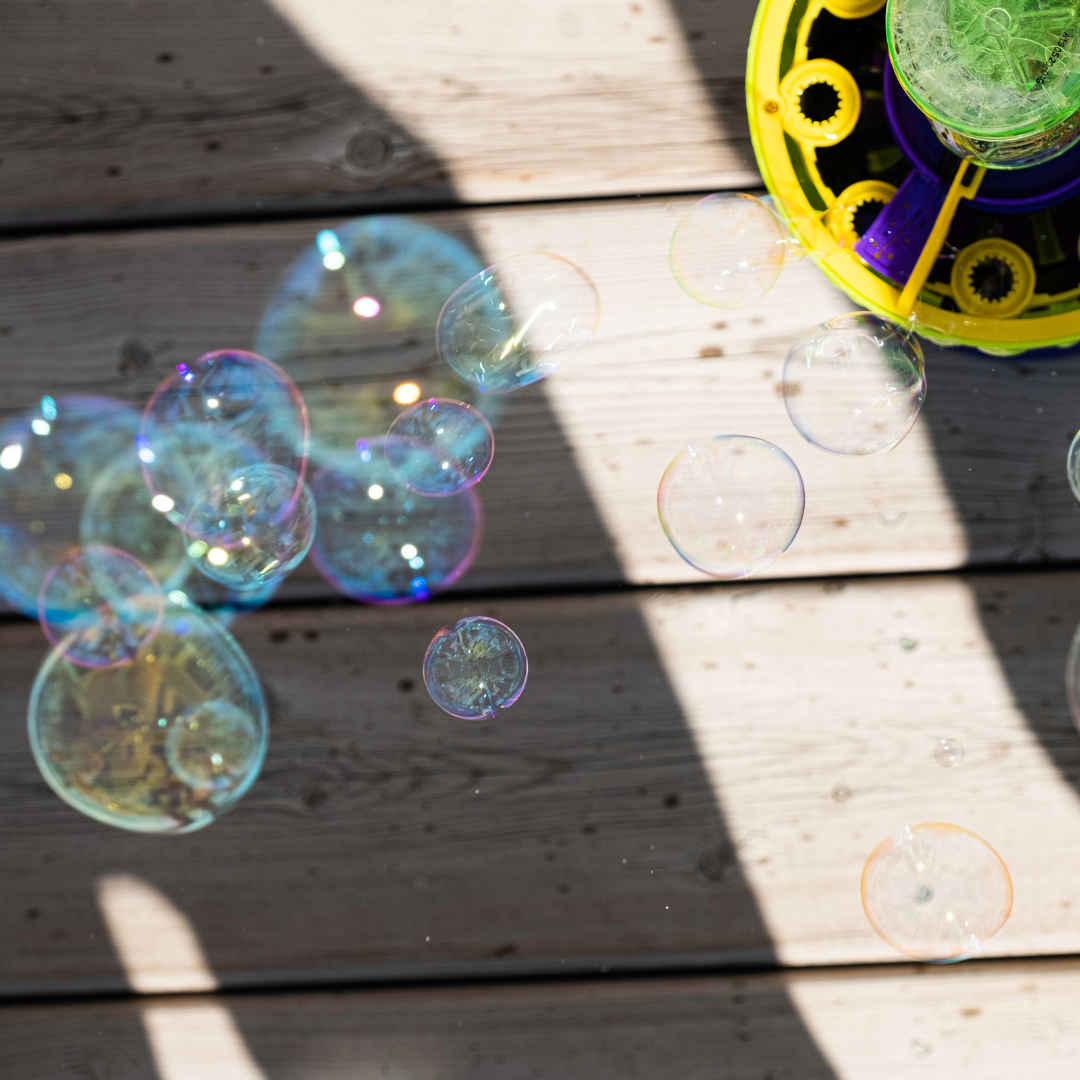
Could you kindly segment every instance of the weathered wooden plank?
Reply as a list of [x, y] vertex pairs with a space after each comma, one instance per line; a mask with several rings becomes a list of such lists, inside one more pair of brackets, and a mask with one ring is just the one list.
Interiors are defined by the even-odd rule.
[[[1080, 952], [1074, 910], [1080, 871], [1064, 854], [1080, 843], [1080, 742], [1067, 715], [1062, 674], [1067, 644], [1080, 615], [1076, 572], [1057, 572], [759, 585], [465, 604], [448, 600], [413, 609], [313, 608], [262, 612], [239, 624], [239, 637], [265, 683], [273, 717], [265, 773], [238, 808], [204, 832], [170, 840], [133, 836], [85, 821], [53, 797], [34, 770], [20, 720], [43, 643], [29, 624], [0, 625], [0, 914], [0, 988], [5, 994], [134, 986], [157, 990], [454, 974], [626, 970], [723, 962], [858, 963], [899, 959], [872, 933], [859, 904], [859, 877], [866, 855], [907, 821], [951, 820], [985, 836], [1012, 869], [1017, 903], [993, 955]], [[531, 656], [530, 682], [521, 700], [496, 723], [465, 724], [438, 712], [419, 682], [422, 653], [435, 628], [468, 610], [493, 614], [515, 627]], [[148, 908], [114, 908], [109, 885], [119, 874], [161, 894], [191, 926], [177, 936]], [[932, 758], [941, 737], [959, 738], [968, 752], [960, 768], [945, 771]], [[206, 967], [182, 960], [189, 939], [200, 944]], [[109, 923], [128, 928], [113, 944]]]
[[[564, 252], [595, 277], [605, 307], [597, 339], [556, 377], [504, 400], [494, 467], [479, 489], [488, 507], [486, 544], [464, 587], [483, 588], [625, 580], [642, 583], [698, 580], [668, 544], [655, 515], [655, 489], [664, 467], [685, 442], [735, 430], [773, 440], [794, 456], [807, 484], [807, 513], [800, 536], [770, 573], [780, 576], [929, 569], [1033, 559], [1073, 560], [1080, 556], [1080, 520], [1064, 474], [1064, 458], [1076, 421], [1071, 404], [1080, 382], [1080, 361], [1071, 353], [1046, 361], [1008, 362], [964, 352], [928, 351], [930, 389], [925, 414], [899, 449], [876, 458], [851, 459], [825, 454], [806, 443], [791, 426], [777, 388], [787, 344], [810, 324], [850, 306], [806, 260], [785, 271], [773, 292], [756, 307], [729, 313], [698, 306], [677, 288], [665, 263], [668, 238], [688, 199], [653, 200], [422, 215], [416, 219], [461, 239], [484, 263], [530, 247]], [[24, 240], [0, 246], [0, 359], [5, 375], [3, 404], [10, 409], [74, 388], [142, 401], [174, 364], [216, 347], [251, 347], [279, 280], [325, 222], [297, 223]], [[358, 385], [369, 383], [391, 417], [390, 394], [398, 379], [414, 378], [427, 388], [434, 377], [432, 278], [421, 273], [406, 286], [422, 316], [403, 326], [366, 325], [292, 366], [309, 400], [316, 426]], [[286, 591], [293, 597], [327, 595], [314, 574], [300, 572]]]
[[352, 1080], [356, 1077], [491, 1079], [511, 1075], [574, 1080], [634, 1080], [674, 1074], [691, 1080], [724, 1079], [905, 1080], [915, 1074], [937, 1080], [1031, 1076], [1052, 1080], [1073, 1078], [1080, 1039], [1075, 1003], [1080, 986], [1080, 968], [1075, 961], [1041, 960], [935, 969], [909, 967], [734, 977], [692, 977], [522, 985], [247, 995], [6, 1007], [0, 1010], [0, 1060], [8, 1074], [27, 1080], [48, 1080], [65, 1075], [137, 1080], [152, 1074], [167, 1080]]
[[45, 5], [6, 0], [0, 58], [4, 89], [0, 128], [3, 153], [0, 225], [84, 221], [168, 215], [260, 213], [335, 206], [359, 209], [418, 200], [500, 201], [730, 187], [751, 184], [756, 176], [743, 109], [743, 71], [754, 0], [720, 3], [600, 0], [571, 9], [528, 0], [515, 5], [512, 19], [495, 16], [487, 3], [440, 4], [430, 0], [365, 3], [362, 16], [345, 0], [258, 0], [238, 5], [205, 0], [147, 0], [134, 8], [123, 0], [58, 0]]

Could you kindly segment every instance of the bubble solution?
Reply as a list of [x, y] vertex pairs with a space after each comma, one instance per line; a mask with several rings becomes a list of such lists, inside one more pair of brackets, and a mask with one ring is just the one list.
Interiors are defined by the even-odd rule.
[[773, 287], [785, 260], [790, 234], [771, 209], [755, 197], [740, 193], [720, 193], [707, 196], [694, 204], [675, 229], [669, 248], [669, 262], [675, 281], [691, 298], [709, 306], [728, 309], [748, 306], [762, 297]]
[[410, 490], [433, 498], [455, 494], [478, 483], [490, 466], [494, 452], [494, 437], [490, 425], [479, 411], [465, 403], [446, 399], [431, 398], [406, 409], [391, 425], [385, 443], [386, 460], [392, 472]]
[[889, 451], [901, 442], [914, 425], [927, 394], [922, 350], [917, 339], [883, 319], [864, 311], [836, 317], [813, 329], [790, 348], [783, 371], [783, 395], [789, 417], [800, 434], [810, 443], [834, 454], [869, 455]]
[[773, 562], [791, 545], [801, 524], [804, 507], [804, 487], [797, 467], [779, 447], [751, 436], [725, 435], [703, 443], [689, 445], [672, 460], [662, 478], [658, 489], [658, 510], [662, 526], [679, 555], [698, 570], [717, 578], [741, 579]]
[[439, 355], [461, 380], [483, 393], [506, 393], [545, 378], [573, 356], [593, 337], [600, 318], [600, 301], [595, 285], [579, 267], [564, 258], [544, 252], [524, 252], [492, 265], [470, 279], [449, 297], [439, 317], [435, 336]]
[[470, 720], [496, 717], [498, 709], [508, 708], [516, 702], [524, 688], [528, 673], [527, 657], [521, 641], [509, 627], [492, 618], [473, 615], [443, 627], [432, 640], [425, 655], [423, 666], [424, 681], [430, 695], [437, 705], [452, 716]]
[[883, 841], [868, 858], [862, 876], [861, 891], [865, 913], [878, 935], [899, 951], [918, 960], [937, 962], [959, 961], [978, 954], [1003, 926], [1011, 913], [1013, 893], [1010, 875], [999, 855], [977, 835], [952, 824], [932, 823], [905, 828], [897, 837]]
[[165, 610], [165, 595], [153, 574], [135, 558], [114, 548], [94, 546], [73, 550], [46, 575], [38, 599], [39, 621], [49, 642], [75, 664], [88, 667], [112, 667], [130, 662], [140, 648], [151, 642], [161, 626]]

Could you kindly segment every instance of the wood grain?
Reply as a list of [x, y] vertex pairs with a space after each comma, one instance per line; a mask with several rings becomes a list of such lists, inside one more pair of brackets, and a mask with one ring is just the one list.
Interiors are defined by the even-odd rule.
[[[0, 627], [0, 674], [5, 688], [0, 745], [0, 989], [6, 994], [117, 988], [142, 978], [160, 990], [193, 986], [191, 965], [170, 970], [160, 932], [145, 956], [128, 940], [126, 976], [94, 897], [103, 877], [128, 874], [160, 892], [188, 921], [220, 986], [477, 974], [620, 970], [725, 963], [861, 963], [900, 959], [870, 929], [859, 902], [859, 874], [868, 853], [905, 823], [950, 820], [984, 836], [1002, 854], [1013, 875], [1017, 903], [992, 955], [1080, 952], [1075, 904], [1080, 872], [1064, 854], [1080, 843], [1080, 742], [1068, 716], [1061, 672], [1080, 609], [1075, 572], [796, 583], [430, 605], [406, 610], [319, 607], [261, 612], [238, 625], [239, 638], [264, 682], [272, 713], [270, 750], [263, 776], [239, 806], [204, 832], [173, 840], [134, 836], [86, 821], [56, 799], [36, 775], [20, 720], [43, 644], [34, 627], [12, 623]], [[523, 698], [496, 723], [466, 724], [449, 719], [428, 699], [418, 676], [424, 648], [437, 627], [469, 610], [495, 615], [518, 631], [531, 657], [530, 681]], [[942, 737], [958, 738], [967, 750], [961, 767], [945, 771], [932, 758]]]
[[365, 3], [362, 19], [346, 0], [255, 0], [241, 5], [205, 0], [148, 0], [135, 8], [121, 0], [61, 0], [45, 5], [6, 0], [0, 58], [1, 225], [292, 212], [332, 206], [360, 209], [428, 200], [505, 201], [747, 186], [756, 182], [743, 105], [745, 50], [755, 5], [751, 0], [699, 3], [602, 0], [574, 7], [522, 0], [509, 16], [477, 1], [449, 6], [429, 0]]
[[20, 1080], [47, 1080], [68, 1075], [138, 1080], [153, 1074], [165, 1080], [350, 1080], [372, 1077], [483, 1080], [522, 1074], [542, 1080], [639, 1080], [673, 1073], [691, 1080], [760, 1080], [765, 1077], [817, 1080], [906, 1080], [915, 1074], [935, 1080], [1002, 1080], [1037, 1075], [1042, 1080], [1073, 1078], [1080, 1037], [1075, 1007], [1080, 971], [1075, 960], [1041, 960], [935, 969], [908, 966], [819, 973], [638, 979], [547, 984], [328, 992], [11, 1006], [0, 1009], [0, 1064]]
[[[785, 448], [803, 472], [808, 497], [804, 525], [793, 546], [768, 572], [775, 577], [903, 571], [1080, 558], [1080, 513], [1065, 480], [1064, 458], [1077, 422], [1071, 403], [1080, 388], [1080, 362], [1073, 353], [1009, 363], [968, 352], [928, 350], [929, 397], [923, 416], [905, 442], [892, 453], [858, 460], [823, 453], [805, 442], [791, 426], [778, 387], [789, 342], [817, 321], [850, 307], [807, 259], [784, 271], [775, 289], [755, 307], [730, 313], [698, 306], [677, 288], [666, 265], [667, 240], [690, 200], [677, 198], [419, 215], [414, 218], [474, 250], [478, 265], [529, 248], [562, 252], [587, 270], [598, 285], [604, 308], [597, 339], [557, 375], [502, 402], [494, 467], [479, 489], [487, 508], [487, 536], [480, 558], [462, 588], [491, 589], [598, 582], [659, 583], [700, 580], [669, 545], [656, 517], [655, 490], [664, 468], [685, 443], [728, 431], [759, 435]], [[261, 319], [284, 275], [329, 220], [22, 240], [0, 246], [0, 348], [6, 410], [32, 406], [44, 393], [97, 392], [141, 404], [174, 364], [218, 347], [254, 347]], [[419, 315], [399, 325], [367, 324], [324, 342], [323, 350], [290, 365], [309, 401], [317, 430], [340, 412], [340, 395], [363, 393], [378, 400], [380, 422], [351, 434], [378, 435], [395, 412], [389, 395], [400, 379], [438, 384], [432, 329], [442, 299], [429, 273], [407, 276], [399, 289]], [[295, 598], [326, 596], [329, 591], [312, 572], [300, 571], [283, 594]]]

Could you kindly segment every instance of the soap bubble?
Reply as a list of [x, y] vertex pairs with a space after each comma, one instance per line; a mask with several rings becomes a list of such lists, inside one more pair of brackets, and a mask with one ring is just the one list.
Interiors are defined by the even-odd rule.
[[801, 525], [804, 507], [804, 488], [798, 468], [778, 446], [750, 436], [723, 435], [701, 444], [690, 444], [671, 461], [661, 480], [658, 493], [658, 510], [662, 526], [679, 555], [697, 569], [717, 578], [743, 578], [771, 563], [791, 545]]
[[[58, 650], [50, 652], [35, 680], [29, 707], [28, 724], [31, 747], [40, 771], [55, 792], [78, 811], [105, 823], [140, 832], [177, 833], [202, 828], [230, 806], [252, 785], [261, 767], [267, 739], [267, 715], [258, 680], [242, 650], [230, 634], [197, 609], [168, 606], [159, 634], [139, 649], [131, 663], [113, 668], [91, 668], [75, 665]], [[247, 762], [246, 771], [236, 771], [217, 786], [194, 785], [171, 769], [167, 747], [171, 727], [209, 702], [219, 711], [226, 705], [246, 713], [257, 736], [258, 750]], [[220, 753], [234, 762], [234, 743], [225, 739]]]
[[788, 414], [799, 433], [812, 444], [835, 454], [867, 455], [885, 452], [899, 444], [914, 425], [927, 394], [922, 351], [917, 339], [887, 321], [864, 311], [832, 318], [803, 336], [789, 350], [783, 373], [783, 395]]
[[236, 349], [207, 353], [190, 364], [182, 363], [155, 391], [147, 405], [136, 444], [154, 505], [180, 526], [207, 490], [212, 490], [237, 469], [259, 465], [278, 465], [291, 470], [301, 482], [306, 469], [308, 436], [307, 409], [294, 383], [280, 368], [259, 356]]
[[788, 233], [776, 215], [756, 197], [740, 193], [718, 193], [699, 200], [681, 220], [672, 237], [669, 253], [670, 266], [676, 282], [693, 299], [716, 308], [740, 308], [754, 303], [772, 288], [783, 265], [788, 244]]
[[1079, 431], [1070, 444], [1067, 459], [1067, 475], [1070, 487], [1075, 498], [1080, 502], [1080, 433]]
[[430, 695], [437, 705], [452, 716], [469, 720], [494, 718], [499, 708], [508, 708], [516, 702], [524, 688], [528, 673], [528, 661], [520, 639], [508, 626], [493, 618], [472, 615], [443, 627], [431, 641], [424, 657], [423, 668], [424, 681]]
[[[463, 389], [451, 371], [439, 362], [432, 346], [439, 313], [454, 290], [482, 269], [483, 263], [455, 236], [417, 220], [398, 215], [370, 215], [318, 231], [284, 275], [264, 312], [254, 350], [282, 366], [304, 389], [310, 414], [312, 457], [321, 465], [336, 451], [350, 451], [358, 440], [382, 437], [402, 406], [421, 398], [460, 395]], [[488, 406], [488, 419], [495, 422], [495, 412]], [[465, 401], [480, 398], [476, 390]]]
[[935, 760], [943, 767], [952, 768], [959, 764], [964, 758], [964, 749], [961, 743], [955, 739], [942, 739], [937, 743], [934, 753]]
[[370, 603], [397, 604], [426, 598], [449, 587], [467, 571], [479, 549], [482, 530], [482, 507], [475, 487], [446, 498], [432, 498], [409, 491], [391, 472], [384, 457], [382, 440], [374, 440], [360, 452], [339, 456], [313, 476], [311, 487], [318, 508], [319, 530], [310, 553], [321, 574], [341, 593]]
[[97, 476], [88, 492], [79, 523], [79, 536], [82, 547], [100, 546], [113, 547], [128, 553], [145, 565], [166, 592], [181, 588], [193, 568], [187, 554], [185, 537], [162, 512], [153, 507], [136, 449], [133, 442]]
[[183, 527], [190, 539], [187, 552], [202, 574], [225, 585], [243, 590], [283, 579], [302, 561], [311, 546], [316, 530], [316, 506], [309, 487], [290, 470], [279, 465], [256, 465], [238, 469], [206, 492], [189, 513]]
[[226, 792], [235, 787], [247, 777], [262, 752], [262, 734], [253, 715], [230, 701], [214, 700], [192, 706], [169, 725], [165, 741], [166, 759], [174, 775], [192, 788]]
[[547, 377], [573, 356], [592, 338], [600, 318], [600, 299], [594, 284], [580, 268], [564, 258], [544, 252], [525, 252], [500, 261], [471, 278], [450, 297], [439, 316], [436, 338], [439, 355], [460, 378], [483, 393], [506, 393]]
[[894, 948], [918, 960], [943, 962], [958, 961], [980, 953], [984, 945], [1000, 931], [1011, 911], [1013, 895], [1010, 875], [999, 855], [977, 835], [951, 824], [930, 823], [905, 828], [898, 837], [883, 841], [868, 858], [863, 871], [861, 888], [864, 910], [875, 931]]
[[[98, 478], [121, 453], [130, 448], [139, 425], [139, 413], [123, 403], [104, 398], [80, 396], [54, 398], [46, 396], [40, 407], [0, 426], [0, 592], [9, 603], [31, 617], [37, 618], [37, 599], [46, 573], [73, 547], [80, 546], [80, 520], [88, 495]], [[114, 540], [110, 546], [124, 547]]]
[[432, 398], [405, 410], [392, 424], [385, 442], [386, 460], [393, 473], [409, 489], [424, 495], [440, 497], [454, 494], [479, 482], [490, 466], [494, 451], [494, 438], [490, 425], [479, 411], [462, 402]]
[[127, 553], [108, 547], [75, 548], [45, 576], [38, 600], [38, 618], [49, 642], [75, 664], [90, 667], [110, 667], [129, 663], [140, 647], [149, 644], [161, 626], [165, 609], [165, 597], [158, 582], [145, 566]]

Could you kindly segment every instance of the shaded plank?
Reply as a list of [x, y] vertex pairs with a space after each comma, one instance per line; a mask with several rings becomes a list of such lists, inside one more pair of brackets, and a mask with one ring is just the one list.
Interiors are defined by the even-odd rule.
[[[457, 974], [624, 970], [720, 963], [860, 963], [899, 959], [872, 933], [859, 904], [859, 875], [868, 852], [907, 822], [951, 820], [982, 835], [1000, 851], [1014, 876], [1017, 905], [992, 954], [1031, 955], [1080, 950], [1073, 909], [1079, 871], [1060, 855], [1080, 843], [1080, 743], [1067, 714], [1062, 673], [1067, 645], [1080, 615], [1075, 572], [745, 586], [466, 604], [448, 601], [397, 611], [342, 607], [265, 611], [239, 624], [239, 637], [265, 683], [274, 720], [264, 774], [240, 806], [206, 831], [176, 840], [132, 836], [85, 821], [54, 798], [35, 773], [19, 720], [43, 643], [29, 625], [0, 626], [4, 693], [0, 787], [0, 955], [3, 993], [119, 987], [127, 981], [94, 898], [102, 877], [123, 873], [143, 880], [182, 911], [221, 986]], [[467, 610], [492, 614], [516, 628], [531, 655], [530, 683], [519, 703], [496, 723], [462, 724], [437, 711], [419, 681], [420, 658], [434, 629]], [[127, 967], [163, 988], [192, 986], [190, 970], [172, 970], [156, 948]], [[940, 769], [932, 752], [942, 737], [958, 738], [968, 751], [961, 768]]]
[[685, 18], [661, 0], [603, 0], [572, 9], [531, 1], [515, 5], [513, 19], [496, 17], [487, 3], [440, 4], [427, 0], [366, 5], [361, 19], [351, 4], [336, 0], [258, 0], [240, 5], [152, 0], [134, 7], [116, 0], [32, 4], [10, 1], [3, 5], [6, 32], [0, 46], [4, 91], [0, 118], [3, 152], [0, 224], [86, 221], [167, 215], [259, 213], [336, 206], [359, 209], [418, 200], [500, 201], [752, 185], [756, 177], [744, 113], [743, 71], [754, 2], [701, 4]]
[[[799, 538], [769, 573], [780, 576], [929, 569], [1033, 559], [1072, 560], [1080, 556], [1078, 511], [1065, 479], [1064, 458], [1075, 424], [1070, 403], [1080, 381], [1080, 363], [1072, 353], [1047, 362], [1005, 362], [966, 352], [928, 351], [930, 394], [924, 416], [900, 448], [879, 457], [847, 460], [809, 446], [790, 425], [777, 385], [789, 343], [817, 320], [850, 307], [807, 260], [785, 271], [773, 292], [756, 307], [729, 313], [697, 306], [677, 288], [666, 265], [667, 240], [688, 199], [652, 200], [422, 215], [414, 219], [462, 241], [483, 263], [530, 247], [564, 252], [594, 276], [605, 307], [597, 339], [556, 377], [504, 400], [494, 467], [480, 489], [488, 507], [486, 544], [464, 588], [628, 580], [643, 583], [697, 580], [670, 546], [656, 518], [655, 489], [665, 466], [686, 441], [734, 431], [771, 439], [792, 455], [807, 482], [807, 513]], [[30, 406], [45, 392], [94, 391], [141, 403], [174, 364], [216, 347], [252, 347], [279, 280], [327, 221], [16, 241], [0, 247], [0, 358], [5, 370], [5, 407]], [[292, 364], [319, 427], [342, 393], [367, 385], [385, 424], [394, 413], [390, 393], [402, 378], [437, 383], [431, 316], [402, 327], [366, 326], [337, 342], [339, 354], [319, 353]], [[293, 598], [328, 594], [314, 574], [300, 572], [286, 589]], [[420, 273], [404, 289], [431, 309], [432, 279]], [[378, 425], [352, 434], [378, 435]]]
[[[371, 1076], [423, 1080], [433, 1077], [635, 1078], [673, 1074], [688, 1078], [844, 1080], [927, 1078], [1072, 1078], [1080, 1043], [1074, 1000], [1080, 988], [1080, 968], [1075, 961], [1041, 960], [937, 969], [909, 967], [734, 977], [690, 977], [486, 987], [244, 995], [0, 1008], [0, 1060], [11, 1074], [27, 1080], [77, 1074], [131, 1080], [151, 1075], [180, 1080], [213, 1074], [219, 1080], [340, 1080]], [[820, 1058], [802, 1026], [811, 1028]]]

